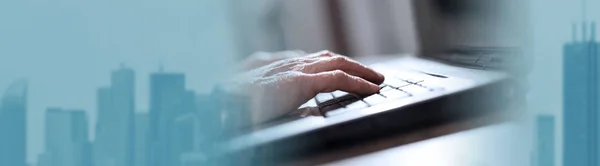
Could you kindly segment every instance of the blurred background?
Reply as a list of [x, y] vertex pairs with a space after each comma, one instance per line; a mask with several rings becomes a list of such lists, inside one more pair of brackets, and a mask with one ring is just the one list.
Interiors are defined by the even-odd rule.
[[417, 51], [417, 43], [412, 10], [410, 0], [380, 0], [376, 1], [354, 0], [347, 1], [333, 0], [284, 1], [274, 0], [263, 0], [259, 1], [246, 1], [242, 3], [237, 3], [234, 7], [237, 25], [244, 25], [238, 30], [244, 40], [243, 50], [247, 52], [258, 50], [276, 51], [281, 50], [298, 49], [310, 52], [326, 49], [352, 56], [361, 56], [378, 54], [407, 53], [413, 53]]
[[281, 50], [299, 49], [311, 52], [326, 49], [353, 57], [398, 54], [418, 54], [423, 44], [421, 38], [438, 39], [440, 43], [424, 43], [432, 45], [439, 45], [443, 42], [474, 46], [519, 46], [526, 37], [521, 30], [526, 25], [523, 21], [528, 20], [526, 11], [527, 3], [519, 3], [513, 0], [495, 1], [486, 0], [482, 1], [462, 0], [445, 1], [441, 0], [414, 1], [408, 0], [379, 0], [375, 1], [357, 0], [326, 0], [290, 1], [272, 0], [268, 1], [247, 1], [243, 3], [236, 3], [233, 10], [237, 27], [237, 31], [242, 40], [241, 48], [246, 54], [258, 50], [276, 51]]

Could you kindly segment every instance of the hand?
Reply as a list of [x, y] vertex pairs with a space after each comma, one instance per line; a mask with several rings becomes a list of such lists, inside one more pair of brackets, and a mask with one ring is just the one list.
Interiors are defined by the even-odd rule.
[[247, 58], [242, 61], [241, 66], [238, 71], [246, 71], [258, 68], [274, 62], [286, 59], [294, 58], [306, 55], [307, 53], [297, 50], [293, 50], [295, 51], [284, 51], [271, 53], [267, 52], [257, 52], [251, 55]]
[[361, 64], [344, 56], [338, 55], [328, 51], [323, 51], [300, 57], [277, 61], [262, 67], [257, 68], [240, 74], [230, 85], [229, 90], [239, 94], [244, 94], [250, 97], [251, 101], [252, 121], [255, 124], [276, 118], [295, 110], [301, 105], [319, 93], [339, 90], [357, 94], [372, 94], [379, 91], [379, 86], [384, 80], [384, 76]]

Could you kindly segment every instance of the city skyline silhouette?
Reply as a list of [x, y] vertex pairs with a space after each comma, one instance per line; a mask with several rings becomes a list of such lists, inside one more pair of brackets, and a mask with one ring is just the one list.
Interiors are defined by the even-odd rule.
[[[149, 86], [147, 75], [158, 70], [160, 62], [164, 65], [165, 71], [187, 73], [187, 88], [203, 93], [211, 91], [211, 86], [228, 74], [226, 66], [232, 66], [235, 59], [239, 56], [229, 16], [230, 6], [227, 1], [208, 0], [196, 1], [183, 0], [171, 1], [145, 1], [142, 6], [139, 1], [106, 0], [100, 1], [52, 1], [33, 0], [29, 1], [4, 1], [0, 7], [0, 19], [3, 23], [0, 27], [0, 68], [0, 92], [4, 91], [15, 79], [24, 78], [29, 79], [29, 86], [27, 118], [27, 161], [34, 164], [38, 156], [43, 150], [45, 112], [47, 107], [58, 107], [66, 109], [81, 109], [87, 111], [90, 121], [90, 131], [95, 130], [96, 89], [109, 84], [110, 71], [117, 68], [121, 62], [136, 70], [136, 112], [148, 112]], [[96, 137], [91, 133], [90, 138]]]
[[[44, 149], [37, 157], [37, 163], [29, 163], [44, 166], [84, 166], [99, 165], [114, 166], [147, 165], [147, 163], [163, 163], [155, 166], [174, 165], [180, 165], [184, 164], [179, 159], [181, 155], [198, 151], [198, 144], [195, 138], [207, 132], [199, 131], [198, 124], [203, 118], [185, 118], [196, 117], [201, 114], [202, 106], [208, 107], [206, 100], [206, 94], [200, 94], [186, 88], [184, 74], [161, 71], [152, 73], [148, 76], [151, 86], [151, 108], [149, 112], [142, 113], [134, 111], [135, 70], [122, 65], [117, 69], [111, 71], [111, 85], [99, 87], [96, 94], [97, 105], [96, 112], [98, 116], [91, 118], [86, 110], [67, 107], [49, 106], [45, 110], [44, 141]], [[25, 137], [30, 137], [25, 134], [27, 95], [27, 82], [19, 80], [3, 93], [0, 118], [3, 122], [0, 126], [0, 132], [9, 134], [13, 133], [14, 137], [3, 137], [2, 147], [14, 154], [22, 149], [22, 157], [13, 156], [11, 161], [2, 160], [10, 165], [25, 165]], [[180, 137], [170, 137], [175, 129], [186, 136], [187, 140], [179, 139], [175, 142], [168, 140]], [[95, 127], [89, 127], [92, 118], [97, 118]], [[197, 157], [187, 158], [186, 162], [194, 163]], [[7, 121], [7, 118], [18, 120], [19, 112], [22, 117], [20, 121]], [[0, 157], [10, 157], [3, 150]], [[155, 161], [149, 159], [158, 159], [162, 156], [167, 158]], [[168, 150], [177, 146], [178, 150]], [[155, 136], [168, 136], [163, 139]], [[213, 118], [206, 115], [200, 117]], [[88, 136], [95, 135], [95, 139]], [[23, 124], [19, 128], [18, 123]], [[18, 144], [19, 139], [22, 143]]]
[[[553, 1], [533, 0], [531, 4], [531, 13], [532, 53], [534, 58], [532, 71], [529, 78], [531, 87], [528, 93], [528, 104], [531, 108], [530, 117], [535, 117], [541, 114], [555, 116], [555, 122], [554, 137], [555, 147], [554, 163], [558, 166], [563, 165], [565, 152], [564, 149], [565, 120], [563, 107], [565, 94], [563, 93], [564, 83], [564, 49], [566, 44], [573, 42], [573, 24], [576, 24], [577, 40], [581, 40], [582, 30], [581, 24], [583, 20], [582, 7], [582, 1], [573, 1], [559, 0]], [[600, 10], [594, 10], [600, 5], [600, 1], [594, 0], [587, 0], [587, 11], [588, 31], [590, 22], [600, 19]], [[536, 133], [535, 118], [530, 119], [534, 122], [529, 125], [528, 130], [532, 133]], [[535, 142], [537, 141], [535, 135], [529, 139]], [[535, 146], [532, 146], [532, 152], [536, 151]], [[598, 40], [598, 32], [594, 35]], [[591, 34], [588, 34], [589, 39]]]

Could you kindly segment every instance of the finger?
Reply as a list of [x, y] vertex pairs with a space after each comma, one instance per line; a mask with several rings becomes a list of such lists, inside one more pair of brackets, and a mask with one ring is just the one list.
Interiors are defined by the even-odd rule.
[[267, 71], [266, 76], [270, 76], [279, 73], [287, 71], [294, 70], [301, 71], [304, 65], [305, 64], [309, 64], [314, 62], [317, 60], [300, 57], [297, 58], [287, 59], [276, 62], [273, 63], [268, 66], [272, 69], [268, 73]]
[[318, 93], [327, 92], [331, 92], [337, 90], [345, 91], [351, 93], [359, 94], [363, 95], [375, 93], [379, 91], [379, 86], [366, 80], [359, 77], [353, 76], [344, 72], [340, 70], [335, 70], [314, 74], [310, 74], [308, 78], [313, 81], [310, 85], [314, 95]]
[[252, 64], [256, 66], [262, 66], [278, 61], [286, 59], [297, 58], [307, 54], [299, 50], [293, 50], [291, 51], [283, 51], [271, 53], [267, 52], [256, 52], [249, 56], [246, 60], [248, 64]]
[[341, 70], [351, 75], [355, 76], [360, 77], [376, 84], [381, 84], [385, 79], [383, 75], [355, 61], [343, 56], [336, 55], [329, 58], [323, 59], [315, 62], [307, 66], [305, 70], [314, 73], [324, 72], [328, 71]]

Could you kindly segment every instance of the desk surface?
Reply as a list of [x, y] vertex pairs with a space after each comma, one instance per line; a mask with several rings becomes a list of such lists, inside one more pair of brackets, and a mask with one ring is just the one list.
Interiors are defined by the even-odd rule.
[[519, 122], [509, 121], [495, 121], [488, 118], [479, 118], [437, 126], [417, 132], [402, 134], [352, 147], [309, 157], [292, 163], [290, 165], [386, 165], [446, 166], [519, 166], [531, 165], [529, 161], [531, 155], [527, 132]]

